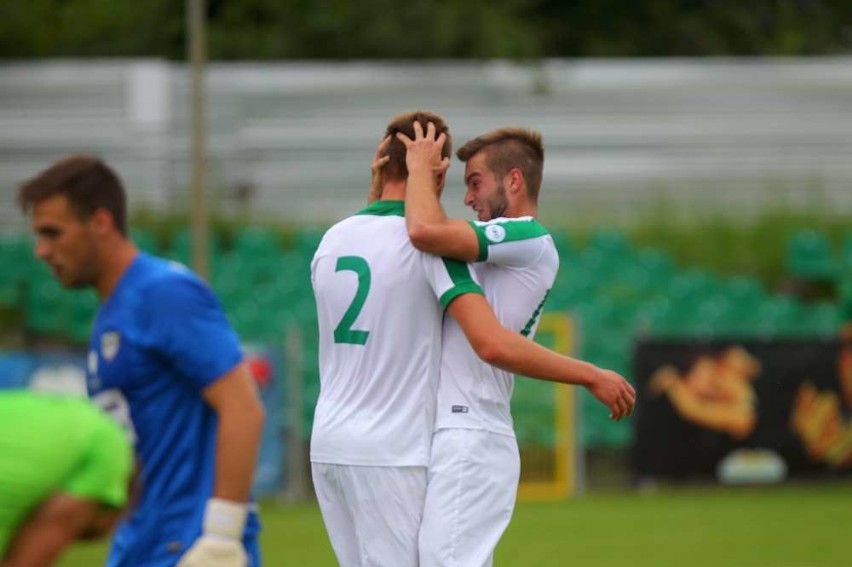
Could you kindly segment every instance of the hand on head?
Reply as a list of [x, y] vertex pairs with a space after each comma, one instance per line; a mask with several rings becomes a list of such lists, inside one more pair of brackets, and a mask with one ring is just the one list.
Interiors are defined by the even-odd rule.
[[437, 174], [446, 170], [450, 165], [450, 158], [442, 156], [442, 150], [447, 138], [446, 132], [436, 135], [436, 129], [434, 123], [428, 122], [425, 135], [421, 122], [414, 122], [414, 128], [415, 136], [413, 140], [403, 133], [399, 132], [395, 135], [406, 147], [406, 165], [410, 173], [416, 170], [426, 168]]
[[391, 157], [385, 153], [392, 137], [389, 135], [383, 138], [377, 146], [376, 152], [371, 163], [371, 184], [368, 196], [368, 204], [381, 198], [383, 190], [382, 185], [382, 169]]

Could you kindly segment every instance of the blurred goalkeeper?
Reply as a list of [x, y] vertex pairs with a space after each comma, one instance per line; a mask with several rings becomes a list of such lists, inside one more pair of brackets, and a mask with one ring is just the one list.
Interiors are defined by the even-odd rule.
[[74, 156], [59, 161], [20, 187], [18, 199], [23, 211], [31, 213], [31, 225], [36, 237], [35, 252], [66, 288], [93, 287], [102, 301], [91, 332], [88, 358], [87, 385], [90, 397], [124, 427], [133, 438], [138, 466], [138, 502], [117, 528], [107, 563], [107, 567], [257, 567], [260, 563], [257, 538], [259, 523], [249, 496], [263, 423], [263, 409], [236, 335], [210, 287], [184, 266], [140, 252], [128, 237], [125, 192], [115, 172], [96, 157]]
[[86, 400], [40, 394], [25, 390], [0, 391], [0, 567], [46, 567], [54, 564], [63, 551], [76, 540], [106, 536], [115, 524], [126, 502], [132, 466], [132, 449], [126, 434], [108, 417]]

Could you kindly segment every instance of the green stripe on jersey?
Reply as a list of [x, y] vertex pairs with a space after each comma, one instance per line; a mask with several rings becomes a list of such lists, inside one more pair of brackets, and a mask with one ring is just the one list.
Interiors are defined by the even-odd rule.
[[485, 222], [470, 222], [476, 233], [480, 247], [478, 262], [487, 260], [488, 254], [488, 246], [504, 243], [539, 238], [550, 233], [535, 219], [531, 217], [523, 217], [521, 218], [503, 218]]
[[482, 227], [473, 221], [469, 221], [469, 223], [474, 230], [479, 244], [479, 252], [476, 261], [478, 262], [482, 262], [486, 260], [488, 255], [488, 241], [482, 228]]
[[446, 308], [452, 300], [461, 295], [468, 293], [478, 293], [484, 295], [481, 287], [476, 283], [471, 274], [469, 266], [463, 262], [446, 258], [442, 258], [448, 274], [453, 283], [453, 287], [444, 293], [440, 298], [440, 302], [443, 308]]
[[525, 337], [529, 337], [533, 327], [540, 315], [551, 290], [548, 290], [523, 329], [522, 328], [521, 334]]
[[359, 215], [390, 216], [404, 216], [404, 201], [394, 200], [379, 200], [372, 203], [357, 213], [355, 214]]

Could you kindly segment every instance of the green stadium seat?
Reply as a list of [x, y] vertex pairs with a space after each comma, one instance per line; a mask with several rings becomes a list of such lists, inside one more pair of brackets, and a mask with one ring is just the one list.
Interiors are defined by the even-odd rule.
[[239, 254], [243, 256], [252, 256], [256, 255], [264, 257], [274, 256], [281, 251], [277, 234], [273, 230], [261, 227], [253, 226], [241, 229], [235, 236], [233, 249]]
[[688, 335], [693, 327], [692, 321], [695, 305], [692, 305], [674, 301], [663, 295], [640, 305], [637, 311], [636, 320], [636, 331], [639, 336], [650, 336], [660, 338], [673, 338]]
[[299, 253], [302, 258], [306, 258], [309, 263], [315, 252], [325, 232], [326, 228], [316, 227], [307, 227], [301, 229], [297, 232], [294, 240], [295, 246], [295, 251]]
[[733, 303], [735, 309], [744, 317], [758, 305], [767, 298], [767, 294], [758, 280], [750, 277], [742, 276], [731, 278], [722, 284], [721, 293], [725, 294], [729, 300]]
[[786, 337], [807, 335], [805, 328], [805, 319], [801, 304], [793, 298], [786, 296], [778, 296], [769, 298], [759, 305], [753, 314], [756, 324], [756, 330], [759, 335], [766, 337]]
[[565, 309], [580, 305], [592, 300], [596, 291], [597, 283], [590, 272], [579, 266], [571, 266], [560, 270], [546, 304], [546, 309]]
[[637, 255], [637, 263], [654, 275], [655, 279], [668, 280], [675, 272], [675, 268], [674, 263], [670, 255], [664, 251], [653, 249], [641, 250]]
[[751, 334], [743, 326], [751, 319], [746, 316], [740, 316], [733, 302], [726, 295], [721, 295], [710, 296], [699, 302], [695, 311], [694, 326], [690, 334], [706, 338], [730, 336], [743, 336]]
[[600, 251], [610, 258], [623, 258], [631, 256], [633, 252], [627, 236], [621, 231], [614, 229], [601, 229], [592, 234], [589, 241], [589, 247]]
[[[177, 231], [172, 237], [169, 244], [163, 254], [169, 258], [182, 263], [189, 267], [192, 267], [192, 232], [191, 227], [184, 227]], [[223, 250], [221, 239], [220, 235], [210, 227], [208, 234], [208, 241], [207, 250], [211, 267], [216, 263]]]
[[836, 336], [841, 326], [841, 313], [840, 306], [836, 303], [824, 301], [812, 306], [807, 309], [806, 318], [807, 322], [806, 329], [815, 336], [831, 337]]
[[831, 244], [826, 234], [821, 231], [813, 229], [799, 230], [791, 236], [788, 242], [787, 255], [787, 268], [789, 273], [794, 276], [806, 279], [819, 280], [834, 280], [838, 274], [838, 263], [833, 254]]
[[698, 269], [689, 269], [674, 276], [671, 280], [666, 292], [668, 297], [682, 306], [694, 306], [702, 300], [717, 293], [720, 288], [720, 284], [713, 275], [704, 270]]
[[70, 300], [68, 337], [74, 342], [78, 344], [87, 344], [89, 340], [92, 322], [98, 308], [98, 299], [94, 291], [90, 290], [69, 292]]
[[563, 230], [553, 230], [550, 233], [562, 263], [569, 261], [577, 255], [577, 251], [575, 246], [568, 235]]
[[142, 228], [135, 228], [131, 230], [131, 240], [135, 243], [137, 247], [146, 252], [153, 254], [159, 254], [160, 250], [156, 234], [152, 231]]
[[844, 233], [842, 242], [841, 251], [839, 273], [840, 277], [848, 280], [852, 278], [852, 229]]
[[69, 327], [69, 318], [63, 295], [67, 293], [58, 281], [47, 273], [45, 276], [34, 280], [27, 290], [26, 301], [26, 319], [28, 328], [37, 334], [44, 335], [63, 335]]

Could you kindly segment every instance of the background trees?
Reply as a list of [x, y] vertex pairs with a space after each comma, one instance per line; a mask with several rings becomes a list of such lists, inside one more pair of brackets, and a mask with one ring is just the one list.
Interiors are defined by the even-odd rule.
[[[848, 53], [852, 48], [852, 3], [842, 0], [648, 0], [633, 2], [614, 0], [208, 0], [210, 56], [217, 59], [513, 58], [614, 56], [795, 55]], [[178, 0], [7, 0], [0, 2], [0, 58], [82, 56], [148, 56], [184, 59], [184, 5]]]

